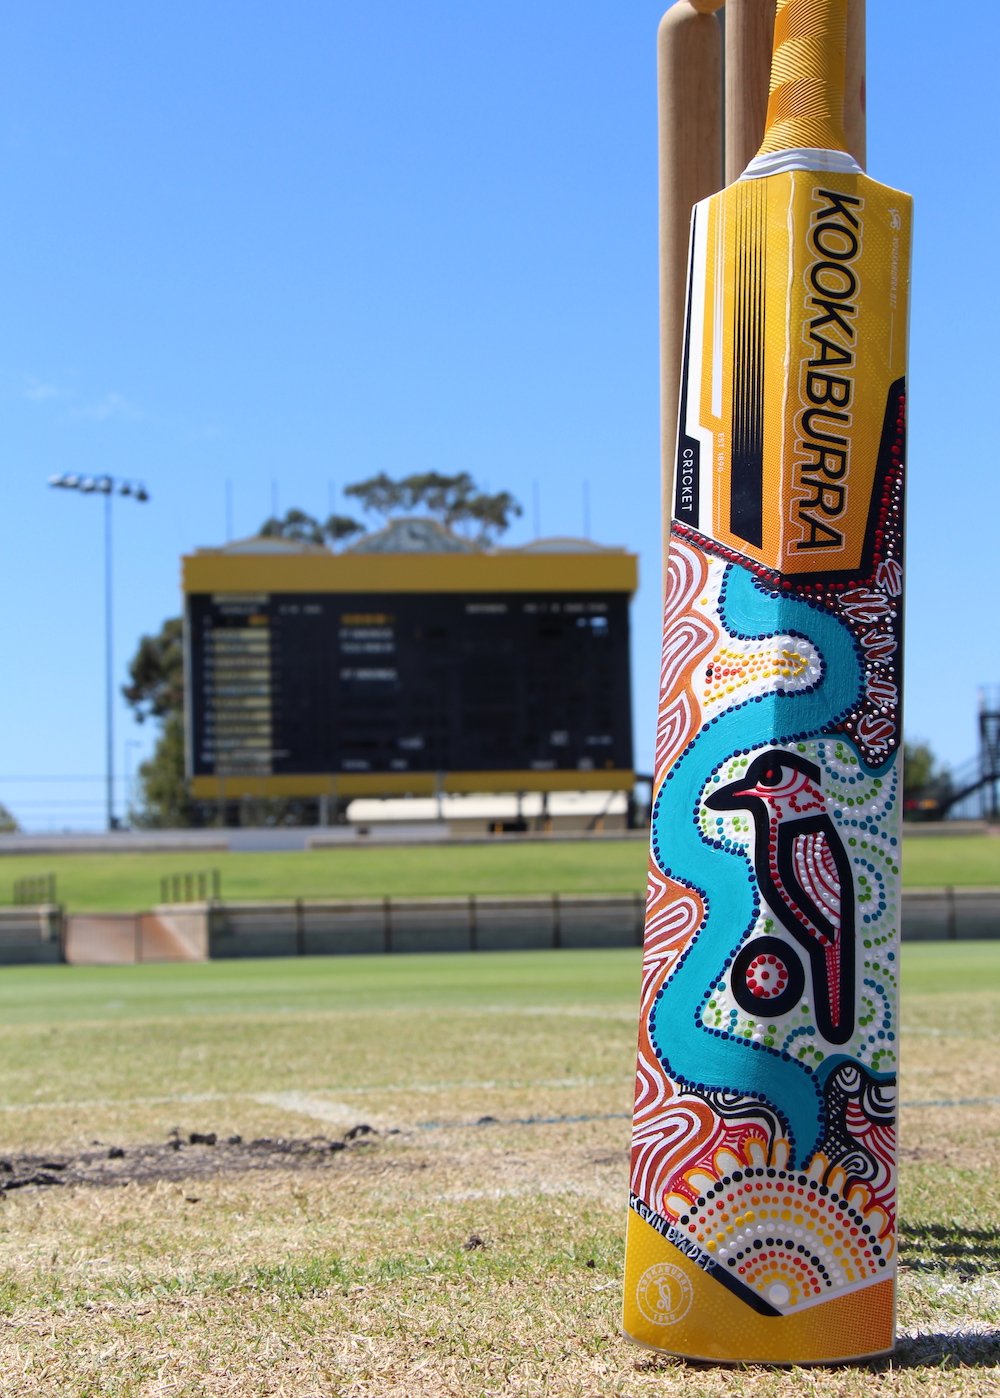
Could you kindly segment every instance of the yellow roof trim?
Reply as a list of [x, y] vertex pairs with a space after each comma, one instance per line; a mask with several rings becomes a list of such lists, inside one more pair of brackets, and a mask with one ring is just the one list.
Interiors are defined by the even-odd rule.
[[445, 773], [441, 784], [433, 773], [357, 773], [326, 775], [228, 776], [196, 776], [189, 781], [190, 794], [195, 800], [228, 801], [244, 798], [293, 797], [430, 796], [440, 791], [451, 794], [557, 791], [630, 791], [635, 785], [635, 772], [621, 769], [595, 769], [588, 771], [557, 771], [543, 772], [530, 770]]
[[638, 557], [625, 550], [587, 553], [351, 554], [322, 555], [234, 554], [206, 551], [182, 557], [182, 585], [185, 593], [249, 592], [266, 593], [316, 592], [347, 593], [443, 592], [635, 592], [638, 584]]

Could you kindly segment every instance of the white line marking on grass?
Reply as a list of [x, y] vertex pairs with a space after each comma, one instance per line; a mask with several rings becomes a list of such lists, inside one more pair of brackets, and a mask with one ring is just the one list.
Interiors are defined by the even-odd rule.
[[561, 1090], [586, 1089], [604, 1086], [622, 1086], [623, 1080], [621, 1075], [548, 1079], [504, 1079], [482, 1080], [466, 1079], [442, 1080], [426, 1083], [399, 1083], [337, 1090], [355, 1093], [415, 1093], [432, 1094], [437, 1092], [458, 1090], [485, 1091], [551, 1089]]
[[928, 1026], [910, 1027], [903, 1025], [901, 1033], [908, 1038], [915, 1038], [920, 1037], [945, 1040], [956, 1040], [981, 1039], [981, 1033], [974, 1028], [962, 1029], [945, 1029]]
[[0, 1111], [9, 1112], [51, 1110], [75, 1110], [102, 1109], [120, 1107], [196, 1104], [231, 1101], [236, 1096], [245, 1096], [246, 1094], [203, 1093], [116, 1098], [57, 1100], [48, 1102], [36, 1100], [26, 1103], [0, 1102]]
[[340, 1125], [355, 1122], [357, 1115], [357, 1108], [335, 1100], [309, 1095], [303, 1092], [293, 1090], [276, 1093], [254, 1093], [249, 1098], [260, 1105], [271, 1106], [307, 1117], [313, 1120]]
[[[621, 1075], [602, 1076], [523, 1080], [507, 1079], [444, 1079], [431, 1082], [407, 1082], [354, 1085], [337, 1084], [337, 1098], [326, 1097], [322, 1086], [282, 1092], [222, 1092], [167, 1094], [131, 1097], [19, 1102], [0, 1102], [0, 1113], [26, 1112], [195, 1105], [244, 1101], [291, 1111], [323, 1121], [339, 1122], [346, 1117], [353, 1119], [358, 1108], [338, 1099], [390, 1095], [428, 1095], [457, 1091], [479, 1092], [586, 1089], [621, 1086]], [[904, 1099], [899, 1104], [902, 1109], [949, 1109], [1000, 1105], [1000, 1094], [963, 1098]], [[504, 1124], [540, 1124], [559, 1121], [609, 1119], [620, 1114], [612, 1113], [598, 1116], [536, 1117], [509, 1120]], [[420, 1127], [444, 1125], [449, 1123], [418, 1123]]]
[[416, 1129], [426, 1131], [493, 1127], [506, 1126], [533, 1126], [579, 1124], [616, 1120], [630, 1120], [632, 1112], [613, 1112], [611, 1113], [541, 1116], [502, 1119], [486, 1116], [473, 1122], [465, 1121], [451, 1122], [433, 1121], [416, 1123]]
[[1000, 1096], [984, 1096], [971, 1098], [953, 1099], [932, 1099], [903, 1101], [899, 1104], [903, 1108], [947, 1108], [992, 1105], [1000, 1104]]
[[[541, 1089], [567, 1090], [584, 1089], [588, 1090], [597, 1087], [631, 1085], [630, 1080], [618, 1075], [568, 1077], [548, 1079], [444, 1079], [427, 1082], [401, 1082], [357, 1085], [336, 1084], [335, 1090], [338, 1096], [370, 1096], [378, 1094], [419, 1094], [430, 1095], [447, 1091], [527, 1091]], [[264, 1094], [233, 1094], [249, 1097], [253, 1100], [278, 1104], [278, 1098], [292, 1097], [294, 1093], [272, 1095]], [[307, 1095], [316, 1093], [320, 1098], [326, 1089], [315, 1086], [301, 1090]]]
[[452, 1012], [477, 1017], [483, 1015], [501, 1015], [507, 1017], [549, 1018], [553, 1017], [570, 1018], [598, 1018], [603, 1022], [612, 1021], [633, 1022], [636, 1013], [634, 1008], [624, 1009], [598, 1004], [591, 1005], [563, 1005], [557, 1006], [544, 1004], [514, 1007], [503, 1005], [486, 1005]]
[[[90, 1110], [248, 1101], [261, 1105], [276, 1106], [309, 1115], [321, 1111], [327, 1113], [317, 1119], [340, 1120], [329, 1114], [337, 1110], [354, 1115], [356, 1108], [323, 1096], [323, 1086], [281, 1093], [255, 1093], [245, 1091], [177, 1094], [111, 1098], [18, 1102], [0, 1102], [0, 1111], [9, 1113], [66, 1110]], [[533, 1080], [482, 1080], [466, 1079], [413, 1083], [366, 1084], [351, 1086], [338, 1084], [335, 1089], [338, 1097], [370, 1097], [380, 1094], [386, 1095], [433, 1094], [454, 1090], [483, 1091], [569, 1090], [622, 1085], [621, 1075]], [[307, 1109], [300, 1104], [311, 1104]]]

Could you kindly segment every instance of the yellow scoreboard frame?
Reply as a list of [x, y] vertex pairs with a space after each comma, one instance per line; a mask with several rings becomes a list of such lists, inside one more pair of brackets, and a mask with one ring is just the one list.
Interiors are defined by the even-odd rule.
[[[225, 770], [199, 771], [198, 753], [205, 741], [204, 663], [195, 652], [214, 637], [203, 631], [206, 609], [237, 614], [235, 631], [215, 630], [214, 639], [226, 648], [215, 653], [214, 665], [254, 667], [253, 656], [268, 652], [256, 673], [257, 689], [270, 691], [263, 672], [270, 666], [268, 613], [297, 611], [294, 599], [313, 602], [313, 612], [337, 598], [392, 608], [393, 598], [412, 609], [418, 596], [429, 602], [465, 599], [465, 612], [499, 610], [490, 599], [522, 600], [523, 611], [547, 609], [585, 615], [604, 605], [589, 599], [603, 597], [626, 611], [638, 584], [637, 557], [623, 549], [603, 547], [584, 540], [543, 540], [522, 549], [474, 550], [456, 540], [450, 551], [381, 551], [376, 536], [367, 536], [373, 545], [335, 553], [319, 547], [262, 539], [198, 551], [181, 559], [185, 606], [186, 744], [189, 791], [197, 800], [230, 801], [242, 798], [425, 795], [448, 793], [633, 789], [630, 727], [627, 762], [595, 762], [592, 767], [525, 766], [496, 769], [392, 770], [387, 763], [374, 770], [325, 770], [282, 772], [270, 771], [271, 697], [243, 699], [244, 708], [214, 719], [216, 726], [241, 734], [230, 741], [247, 744], [242, 758], [220, 763]], [[253, 743], [260, 746], [260, 765], [254, 765]], [[620, 758], [623, 744], [615, 742], [615, 755]], [[217, 733], [209, 742], [225, 743]], [[253, 693], [253, 678], [243, 691]]]

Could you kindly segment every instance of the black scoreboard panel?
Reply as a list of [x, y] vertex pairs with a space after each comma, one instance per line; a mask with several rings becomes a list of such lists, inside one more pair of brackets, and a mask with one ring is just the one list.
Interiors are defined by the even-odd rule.
[[623, 593], [279, 593], [187, 595], [191, 733], [188, 774], [195, 776], [273, 776], [362, 773], [627, 770], [632, 767], [628, 597]]

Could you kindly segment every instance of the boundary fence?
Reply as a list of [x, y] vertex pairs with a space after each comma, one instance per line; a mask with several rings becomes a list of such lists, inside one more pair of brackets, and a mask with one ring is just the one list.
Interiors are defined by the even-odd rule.
[[605, 897], [556, 895], [515, 897], [475, 896], [432, 899], [380, 899], [318, 903], [301, 900], [275, 907], [249, 904], [224, 904], [212, 909], [208, 941], [212, 957], [461, 951], [639, 945], [642, 939], [644, 899], [638, 894]]
[[0, 907], [0, 965], [60, 962], [63, 958], [64, 919], [62, 909], [53, 904], [42, 904], [34, 906]]
[[[637, 946], [642, 942], [644, 898], [638, 894], [609, 896], [571, 895], [405, 899], [390, 898], [328, 901], [294, 900], [278, 903], [181, 902], [134, 914], [72, 915], [64, 918], [61, 942], [66, 960], [78, 964], [284, 956]], [[902, 934], [904, 941], [988, 939], [1000, 937], [1000, 889], [940, 889], [906, 891], [903, 897]]]
[[[180, 902], [137, 913], [67, 914], [56, 904], [0, 908], [0, 964], [65, 961], [77, 964], [105, 964], [251, 957], [638, 946], [642, 943], [644, 899], [636, 894], [608, 896], [578, 895], [344, 900], [321, 902], [299, 899], [278, 903]], [[1000, 889], [947, 888], [905, 891], [903, 898], [902, 935], [904, 941], [1000, 939]]]

